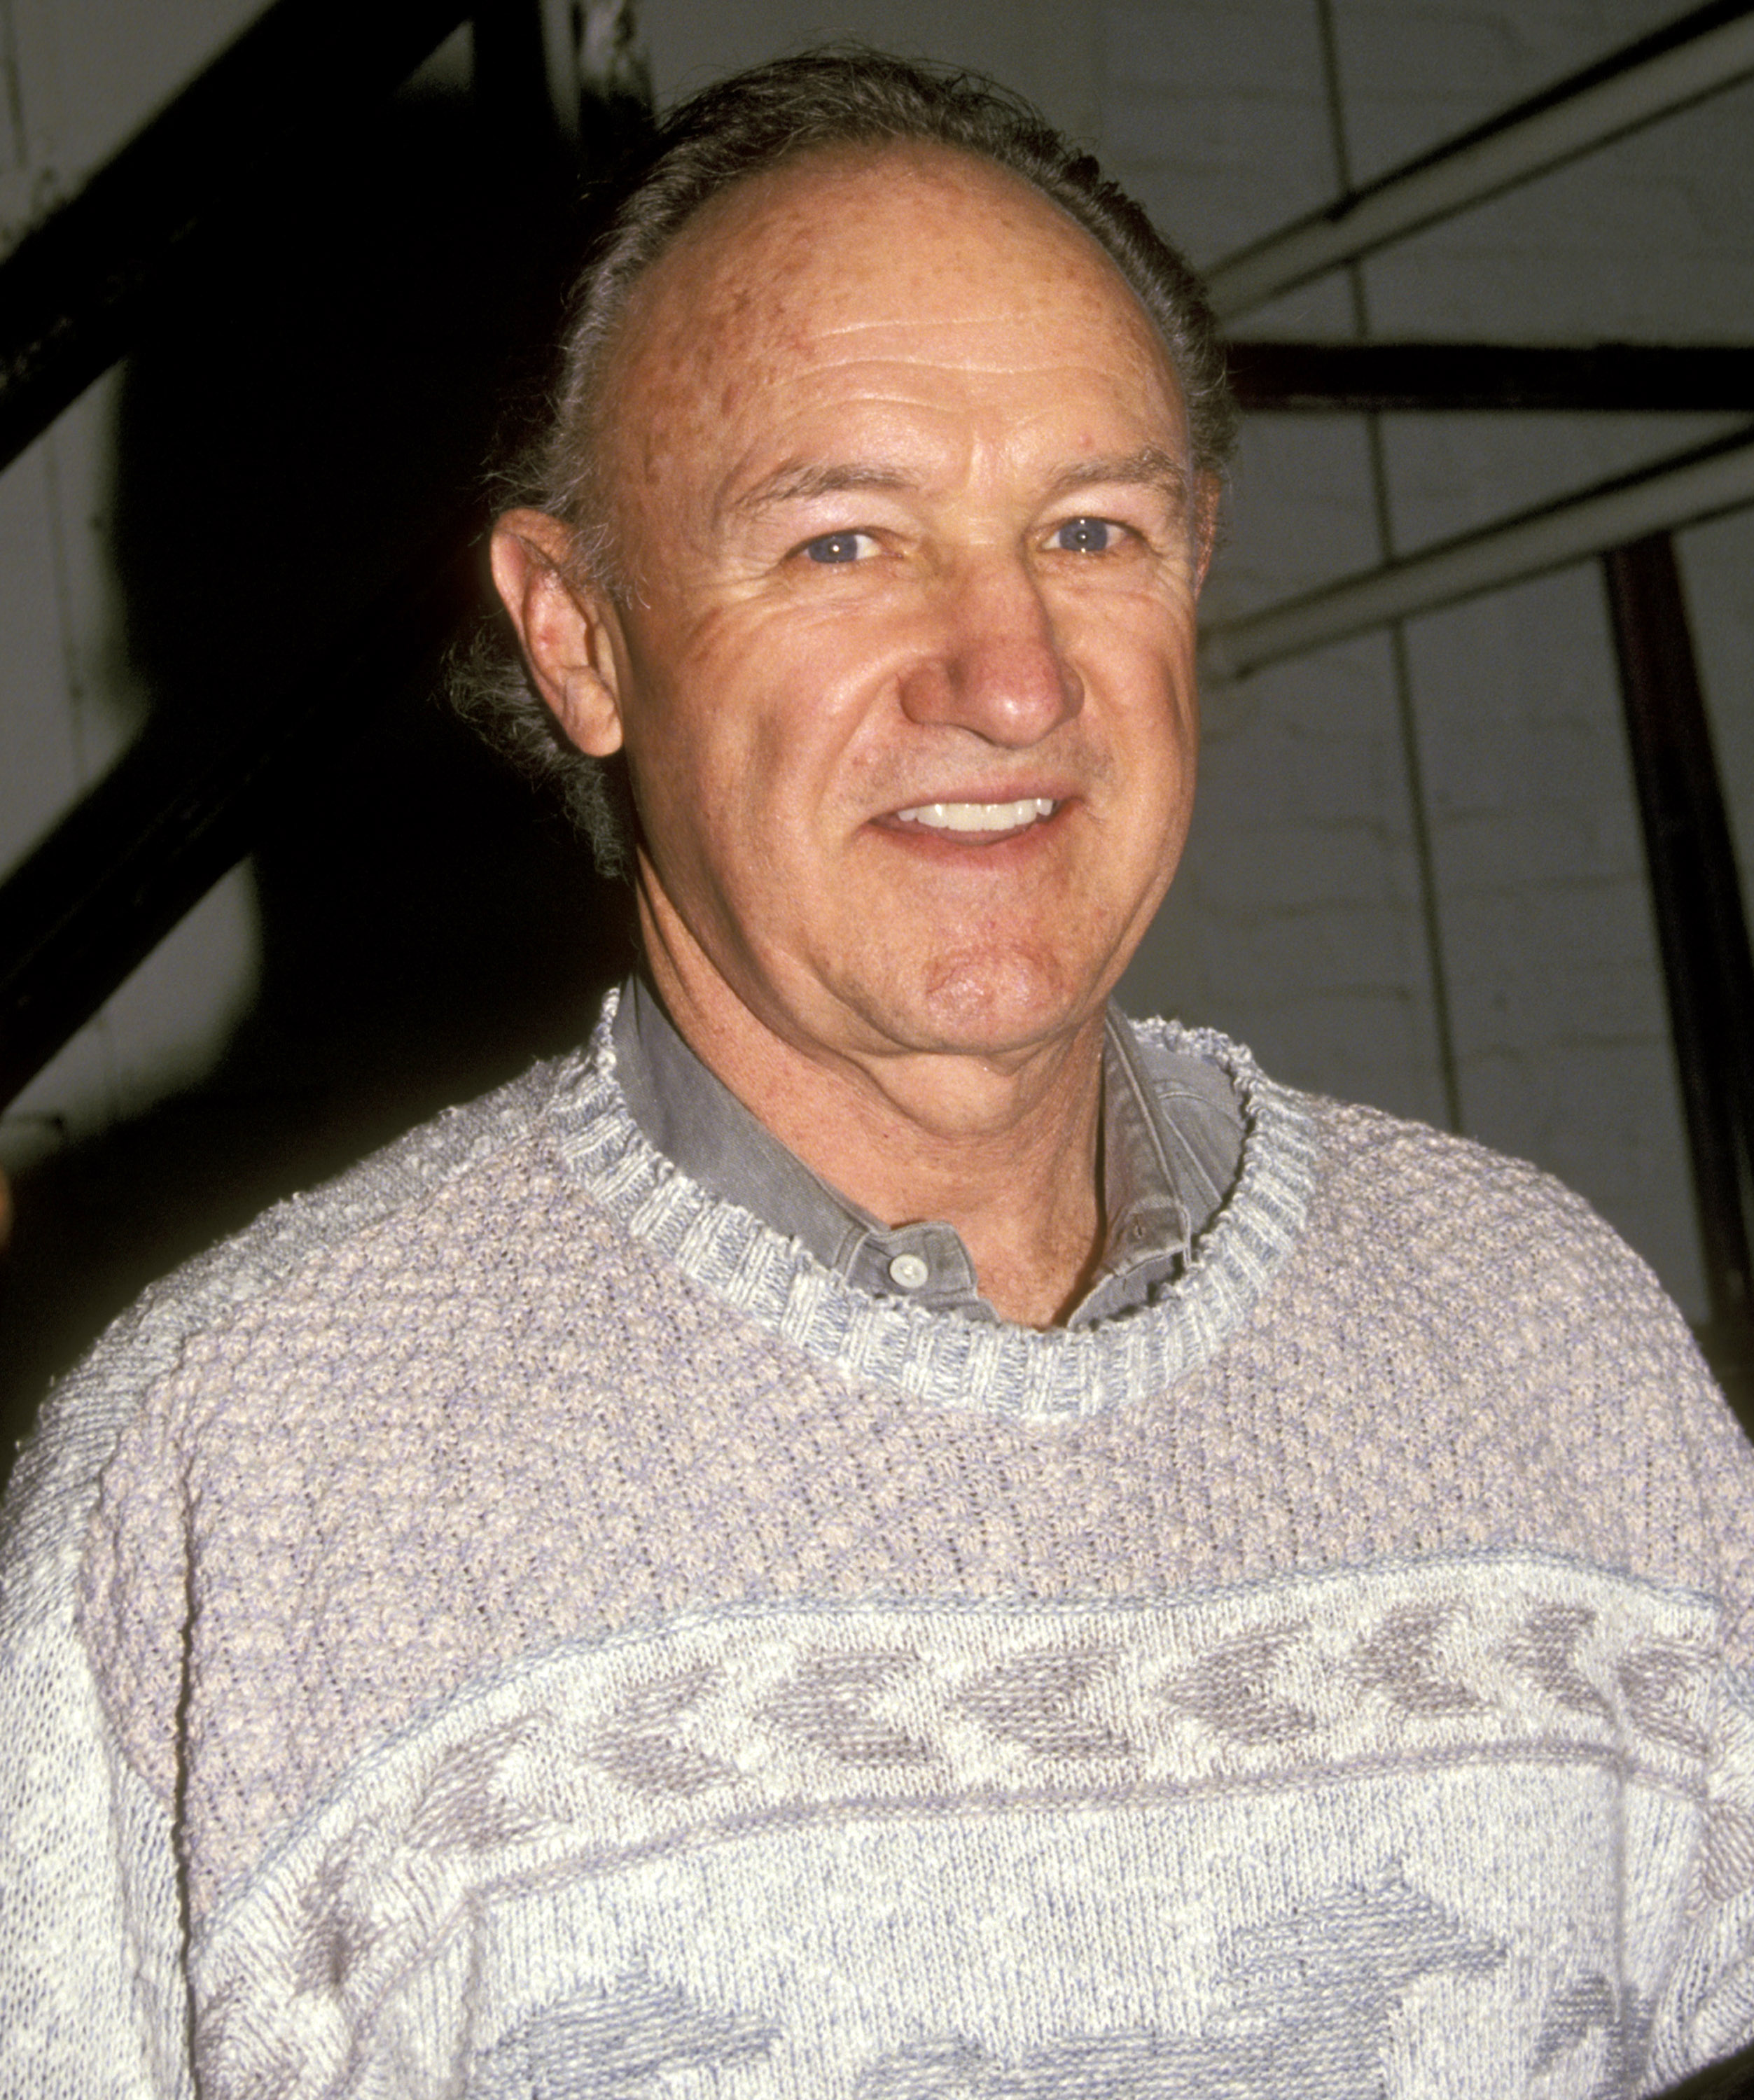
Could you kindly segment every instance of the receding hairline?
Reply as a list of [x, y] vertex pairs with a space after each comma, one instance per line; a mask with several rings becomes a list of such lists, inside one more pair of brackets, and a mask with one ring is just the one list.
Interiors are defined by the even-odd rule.
[[[1173, 345], [1156, 314], [1107, 245], [1054, 195], [1021, 171], [976, 148], [925, 135], [806, 141], [794, 151], [731, 180], [701, 201], [628, 285], [619, 310], [593, 355], [584, 429], [574, 433], [583, 479], [593, 485], [601, 556], [613, 568], [610, 549], [618, 536], [612, 514], [618, 491], [604, 475], [607, 426], [630, 360], [638, 356], [657, 302], [674, 289], [665, 282], [668, 271], [714, 237], [714, 223], [749, 212], [752, 193], [785, 188], [813, 161], [851, 165], [902, 160], [929, 172], [934, 165], [971, 174], [996, 202], [1009, 194], [1022, 204], [1042, 208], [1029, 214], [1040, 227], [1072, 236], [1071, 249], [1099, 263], [1101, 273], [1137, 315], [1159, 358], [1191, 445], [1190, 404]], [[1177, 478], [1191, 514], [1197, 508], [1199, 473], [1191, 461]], [[753, 233], [759, 218], [744, 224]]]

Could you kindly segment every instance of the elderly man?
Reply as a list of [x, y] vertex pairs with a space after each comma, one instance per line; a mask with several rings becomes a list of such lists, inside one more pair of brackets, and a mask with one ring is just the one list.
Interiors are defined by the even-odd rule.
[[533, 499], [500, 521], [493, 568], [554, 738], [516, 716], [522, 749], [627, 823], [645, 961], [583, 1052], [428, 1128], [199, 1264], [123, 1321], [66, 1389], [19, 1476], [6, 1595], [8, 2092], [501, 2096], [1571, 2095], [1655, 2092], [1754, 2027], [1754, 1468], [1672, 1308], [1586, 1209], [1531, 1171], [1422, 1130], [1288, 1093], [1221, 1037], [1120, 1018], [1107, 996], [1174, 871], [1194, 786], [1194, 633], [1227, 421], [1198, 289], [1132, 206], [1002, 96], [876, 59], [811, 57], [729, 82], [678, 114], [585, 273]]

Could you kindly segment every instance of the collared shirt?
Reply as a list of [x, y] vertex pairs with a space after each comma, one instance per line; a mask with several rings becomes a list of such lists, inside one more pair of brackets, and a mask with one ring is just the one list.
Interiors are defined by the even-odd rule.
[[[947, 1222], [925, 1221], [888, 1227], [809, 1169], [739, 1102], [682, 1039], [654, 994], [636, 976], [624, 986], [612, 1027], [618, 1073], [631, 1115], [652, 1145], [695, 1181], [797, 1242], [858, 1289], [987, 1321], [1000, 1317], [983, 1296], [961, 1237]], [[1100, 1265], [1066, 1325], [1077, 1327], [1147, 1304], [1155, 1287], [1177, 1275], [1236, 1176], [1243, 1136], [1242, 1118], [1229, 1079], [1214, 1065], [1150, 1043], [1111, 1005], [1105, 1025], [1102, 1072], [1102, 1165], [1107, 1235]]]

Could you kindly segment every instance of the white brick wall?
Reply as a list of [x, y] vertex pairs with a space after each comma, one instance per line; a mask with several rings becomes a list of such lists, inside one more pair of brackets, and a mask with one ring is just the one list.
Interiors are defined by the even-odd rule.
[[[1671, 1051], [1600, 582], [1590, 565], [1408, 624], [1405, 645], [1462, 1127], [1563, 1174], [1632, 1237], [1695, 1315], [1705, 1303]], [[1305, 1083], [1441, 1117], [1436, 1019], [1393, 661], [1381, 637], [1281, 666], [1210, 697], [1204, 794], [1185, 871], [1126, 988], [1137, 1000], [1180, 1005], [1251, 1035], [1264, 1057]], [[1742, 87], [1398, 245], [1362, 266], [1363, 302], [1373, 333], [1524, 341], [1747, 340], [1754, 252], [1754, 94]], [[1258, 418], [1244, 440], [1230, 545], [1210, 585], [1213, 611], [1257, 605], [1656, 458], [1725, 426], [1698, 418], [1394, 417], [1383, 420], [1389, 518], [1377, 517], [1360, 419]], [[1207, 262], [1318, 203], [1337, 183], [1314, 4], [1248, 7], [1225, 49], [1186, 52], [1186, 26], [1209, 13], [1116, 3], [1130, 60], [1105, 98], [1110, 157]], [[1373, 176], [1673, 15], [1667, 5], [1336, 3], [1334, 21], [1345, 140], [1355, 180]], [[1686, 535], [1682, 548], [1725, 770], [1745, 840], [1754, 830], [1754, 739], [1745, 728], [1751, 643], [1745, 518]], [[1354, 315], [1340, 274], [1247, 318], [1244, 333], [1350, 334]]]

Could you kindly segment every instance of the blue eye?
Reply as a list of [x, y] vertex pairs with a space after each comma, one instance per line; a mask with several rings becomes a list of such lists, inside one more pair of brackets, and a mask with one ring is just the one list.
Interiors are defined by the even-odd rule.
[[847, 563], [857, 561], [859, 558], [861, 543], [868, 536], [855, 532], [842, 532], [820, 536], [806, 543], [803, 551], [811, 562], [826, 564]]
[[1053, 544], [1058, 549], [1078, 554], [1098, 554], [1109, 550], [1116, 529], [1107, 521], [1098, 518], [1079, 518], [1068, 521], [1055, 530]]

